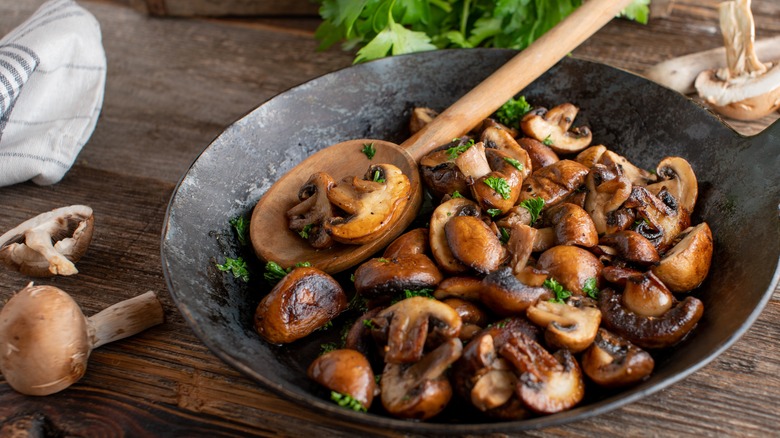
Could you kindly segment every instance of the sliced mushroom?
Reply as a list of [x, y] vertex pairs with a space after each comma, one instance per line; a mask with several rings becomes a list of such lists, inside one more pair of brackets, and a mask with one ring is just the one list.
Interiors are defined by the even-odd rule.
[[[515, 140], [510, 132], [505, 129], [497, 127], [488, 127], [482, 131], [480, 139], [484, 144], [486, 148], [486, 152], [492, 149], [500, 151], [504, 154], [501, 158], [510, 158], [516, 161], [522, 179], [527, 178], [532, 172], [534, 168], [529, 153]], [[495, 166], [491, 165], [492, 170], [497, 170]]]
[[422, 357], [425, 346], [433, 344], [437, 345], [446, 340], [458, 337], [462, 324], [462, 320], [455, 309], [437, 300], [418, 296], [402, 300], [383, 310], [372, 319], [372, 331], [377, 339], [387, 340], [384, 349], [385, 363], [406, 364], [419, 361]]
[[452, 297], [442, 300], [442, 302], [452, 307], [458, 314], [461, 318], [463, 324], [459, 334], [459, 338], [466, 343], [475, 335], [486, 326], [488, 319], [487, 313], [476, 303], [459, 298]]
[[587, 193], [584, 207], [591, 217], [598, 233], [615, 232], [621, 230], [622, 226], [616, 223], [614, 214], [631, 195], [632, 185], [631, 181], [616, 169], [608, 167], [602, 164], [594, 164], [586, 178], [585, 183]]
[[573, 353], [581, 352], [589, 346], [595, 338], [601, 321], [601, 312], [595, 307], [595, 303], [587, 304], [593, 300], [580, 298], [578, 299], [571, 299], [566, 303], [560, 303], [541, 300], [527, 309], [527, 316], [534, 323], [545, 328], [545, 340], [550, 347], [557, 348], [566, 348]]
[[549, 145], [557, 154], [569, 154], [581, 151], [590, 144], [592, 137], [590, 129], [584, 126], [575, 128], [571, 128], [579, 109], [571, 103], [565, 103], [552, 108], [544, 114], [532, 112], [523, 117], [520, 124], [523, 131], [526, 135]]
[[465, 175], [467, 181], [472, 180], [476, 180], [486, 175], [492, 171], [486, 157], [484, 145], [482, 142], [474, 144], [464, 151], [458, 154], [454, 161], [459, 170]]
[[599, 240], [600, 245], [611, 247], [615, 250], [615, 255], [626, 262], [633, 263], [643, 266], [647, 266], [660, 262], [660, 257], [658, 252], [652, 242], [637, 232], [630, 230], [625, 230], [610, 234], [602, 236]]
[[452, 297], [459, 298], [471, 301], [479, 301], [479, 293], [482, 286], [482, 280], [475, 277], [456, 276], [444, 279], [438, 286], [434, 293], [434, 297], [440, 300]]
[[457, 153], [451, 153], [455, 147], [462, 146], [469, 140], [468, 137], [462, 137], [445, 146], [438, 148], [421, 159], [420, 164], [421, 175], [423, 180], [435, 198], [440, 199], [446, 195], [450, 195], [457, 192], [465, 196], [469, 194], [469, 188], [466, 181], [466, 177], [456, 164]]
[[507, 248], [510, 254], [510, 259], [509, 263], [513, 274], [518, 275], [525, 269], [530, 259], [532, 252], [535, 251], [535, 244], [539, 230], [528, 225], [520, 223], [515, 223], [509, 229], [509, 238], [507, 242]]
[[665, 188], [667, 192], [675, 198], [681, 207], [685, 209], [689, 214], [692, 213], [698, 196], [698, 186], [697, 179], [693, 170], [688, 161], [680, 157], [666, 157], [661, 161], [657, 167], [656, 172], [661, 181], [647, 186], [648, 190], [658, 197], [660, 191]]
[[336, 206], [347, 213], [348, 217], [340, 218], [336, 217], [326, 223], [326, 230], [336, 242], [350, 244], [364, 244], [370, 242], [383, 232], [398, 219], [396, 212], [402, 210], [408, 201], [411, 193], [411, 186], [408, 178], [395, 166], [388, 164], [380, 164], [370, 166], [363, 180], [356, 177], [347, 177], [331, 188], [328, 192], [328, 199]]
[[690, 215], [677, 201], [666, 189], [662, 189], [656, 197], [644, 187], [634, 186], [629, 197], [624, 204], [625, 207], [635, 210], [638, 216], [644, 219], [633, 229], [652, 241], [661, 254], [671, 247], [680, 233], [690, 226]]
[[486, 274], [498, 268], [507, 259], [507, 252], [494, 232], [479, 218], [472, 216], [457, 216], [452, 218], [445, 224], [444, 229], [448, 245], [454, 257], [461, 263], [480, 273]]
[[656, 180], [656, 177], [650, 172], [640, 168], [631, 163], [629, 160], [613, 151], [606, 150], [600, 157], [598, 162], [610, 168], [619, 169], [619, 173], [627, 178], [634, 185], [646, 185]]
[[780, 62], [762, 63], [757, 57], [754, 46], [755, 28], [749, 0], [723, 1], [719, 6], [721, 31], [723, 35], [726, 49], [726, 68], [701, 72], [697, 77], [694, 84], [700, 96], [713, 106], [716, 111], [729, 117], [742, 120], [752, 120], [760, 118], [780, 108]]
[[599, 297], [599, 307], [602, 312], [602, 320], [607, 328], [636, 345], [643, 348], [663, 348], [673, 346], [682, 340], [697, 324], [703, 313], [703, 303], [696, 298], [689, 296], [660, 316], [656, 317], [641, 316], [627, 309], [623, 304], [619, 294], [608, 288], [600, 290]]
[[72, 275], [79, 272], [73, 263], [77, 263], [86, 252], [92, 238], [94, 222], [93, 212], [90, 207], [82, 205], [73, 205], [56, 209], [39, 215], [24, 222], [0, 236], [0, 261], [10, 268], [29, 276], [42, 277], [57, 275]]
[[599, 284], [603, 266], [595, 255], [581, 247], [566, 245], [560, 245], [551, 248], [540, 255], [537, 261], [537, 268], [548, 272], [551, 278], [555, 279], [567, 290], [576, 295], [585, 295], [583, 288], [586, 282], [594, 277]]
[[439, 205], [434, 211], [431, 216], [429, 227], [430, 244], [431, 250], [435, 260], [440, 268], [447, 273], [454, 274], [466, 272], [469, 268], [458, 260], [453, 254], [448, 244], [445, 229], [445, 225], [451, 218], [459, 216], [471, 216], [480, 217], [480, 209], [478, 205], [472, 201], [464, 198], [453, 198]]
[[713, 238], [708, 223], [704, 222], [684, 231], [680, 241], [666, 253], [659, 263], [651, 268], [652, 272], [673, 292], [685, 292], [695, 289], [704, 281], [710, 268], [713, 251]]
[[527, 308], [540, 299], [549, 299], [551, 295], [550, 291], [546, 288], [538, 286], [530, 286], [521, 282], [518, 278], [513, 275], [510, 267], [502, 267], [487, 275], [482, 281], [483, 287], [480, 292], [480, 300], [484, 305], [497, 314], [503, 316], [508, 316], [522, 314]]
[[474, 200], [486, 211], [497, 209], [502, 213], [509, 211], [515, 204], [519, 196], [523, 179], [523, 171], [516, 168], [511, 156], [502, 151], [494, 149], [486, 149], [485, 156], [490, 168], [490, 172], [470, 181], [470, 187]]
[[582, 370], [592, 381], [601, 386], [609, 388], [623, 387], [632, 385], [645, 379], [651, 374], [654, 367], [654, 360], [650, 354], [626, 340], [602, 328], [598, 330], [598, 333], [592, 345], [583, 353], [582, 362]]
[[417, 107], [412, 110], [409, 125], [411, 134], [414, 134], [419, 131], [425, 126], [433, 120], [439, 113], [435, 110], [430, 108], [424, 107]]
[[405, 290], [434, 289], [444, 277], [433, 261], [424, 254], [406, 254], [395, 258], [373, 258], [360, 265], [354, 274], [354, 283], [357, 293], [361, 296], [371, 300], [380, 299], [388, 300]]
[[372, 360], [376, 358], [377, 354], [376, 344], [373, 338], [370, 327], [371, 323], [364, 323], [377, 315], [384, 307], [375, 307], [370, 309], [356, 319], [352, 325], [348, 330], [344, 339], [344, 348], [351, 349], [358, 351], [365, 356]]
[[330, 189], [336, 182], [327, 174], [323, 172], [319, 172], [312, 175], [300, 190], [298, 194], [299, 203], [286, 212], [290, 229], [298, 233], [307, 240], [312, 247], [322, 249], [332, 246], [334, 242], [330, 235], [326, 232], [325, 223], [334, 216], [332, 206], [327, 196]]
[[578, 153], [575, 159], [578, 162], [589, 168], [593, 167], [596, 164], [600, 163], [600, 160], [603, 154], [607, 151], [607, 147], [603, 145], [594, 145], [589, 147]]
[[447, 370], [461, 355], [463, 346], [458, 338], [448, 340], [414, 364], [387, 363], [383, 371], [381, 381], [381, 396], [382, 404], [389, 413], [397, 417], [422, 420], [433, 417], [445, 408], [452, 396], [452, 388], [445, 374]]
[[561, 160], [557, 162], [536, 171], [527, 179], [523, 183], [519, 200], [523, 201], [535, 198], [540, 196], [545, 202], [545, 208], [552, 207], [563, 200], [567, 196], [582, 186], [589, 172], [588, 168], [581, 164], [571, 160]]
[[347, 298], [339, 283], [325, 272], [313, 267], [297, 267], [285, 276], [260, 302], [255, 312], [254, 323], [256, 330], [263, 338], [272, 343], [289, 343], [304, 337], [326, 324], [347, 308]]
[[309, 377], [330, 390], [349, 396], [356, 400], [367, 410], [371, 406], [376, 390], [376, 383], [373, 371], [367, 358], [358, 351], [351, 349], [340, 349], [325, 353], [315, 359], [310, 365], [307, 371]]

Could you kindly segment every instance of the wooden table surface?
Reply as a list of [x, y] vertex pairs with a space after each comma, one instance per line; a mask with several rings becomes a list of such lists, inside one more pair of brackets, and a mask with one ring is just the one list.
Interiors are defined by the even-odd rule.
[[[325, 436], [392, 435], [392, 431], [374, 430], [348, 425], [275, 396], [223, 363], [204, 346], [185, 323], [166, 290], [160, 260], [160, 234], [167, 203], [179, 178], [203, 148], [233, 121], [276, 94], [316, 76], [350, 65], [353, 55], [336, 50], [317, 52], [313, 31], [318, 17], [247, 19], [152, 18], [130, 6], [140, 4], [132, 0], [80, 1], [101, 23], [108, 65], [105, 101], [96, 130], [66, 177], [57, 185], [42, 187], [28, 182], [0, 189], [0, 233], [43, 211], [70, 204], [86, 203], [95, 209], [96, 231], [90, 250], [78, 265], [78, 276], [42, 280], [38, 283], [56, 285], [72, 294], [87, 315], [148, 290], [157, 291], [165, 308], [166, 322], [135, 337], [101, 347], [92, 354], [85, 377], [67, 390], [44, 398], [18, 395], [0, 378], [0, 437], [10, 432], [35, 432], [42, 436], [203, 436]], [[776, 294], [748, 333], [716, 360], [683, 381], [628, 406], [588, 420], [534, 432], [528, 435], [689, 435], [776, 436], [780, 406], [780, 295]], [[599, 61], [639, 73], [655, 63], [679, 55], [720, 46], [715, 0], [683, 0], [674, 2], [666, 17], [653, 17], [647, 26], [616, 20], [574, 52], [574, 56]], [[780, 35], [780, 4], [775, 0], [753, 0], [758, 37]], [[34, 11], [43, 0], [0, 1], [0, 36], [8, 32]], [[0, 268], [0, 303], [32, 279]], [[776, 113], [757, 122], [734, 124], [743, 133], [757, 133], [778, 117]]]

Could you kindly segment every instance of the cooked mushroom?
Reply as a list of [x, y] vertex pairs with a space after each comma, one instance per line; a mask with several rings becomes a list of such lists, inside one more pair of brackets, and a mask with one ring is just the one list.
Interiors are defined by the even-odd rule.
[[316, 358], [309, 366], [307, 373], [310, 378], [332, 391], [350, 396], [361, 404], [365, 410], [370, 409], [376, 390], [376, 383], [373, 371], [367, 358], [358, 351], [351, 349], [340, 349], [325, 353]]
[[580, 402], [584, 396], [584, 384], [580, 368], [570, 351], [566, 349], [559, 350], [554, 354], [550, 354], [539, 344], [527, 336], [518, 333], [501, 346], [499, 351], [501, 355], [511, 362], [521, 373], [517, 388], [517, 394], [525, 405], [534, 412], [542, 414], [551, 414], [571, 408]]
[[618, 170], [620, 174], [625, 176], [634, 185], [646, 185], [656, 180], [656, 177], [650, 172], [640, 168], [631, 163], [628, 159], [610, 150], [605, 150], [603, 154], [599, 158], [599, 164], [602, 164], [610, 168]]
[[522, 314], [527, 308], [540, 299], [548, 300], [551, 296], [550, 291], [546, 288], [538, 286], [530, 286], [522, 282], [514, 275], [510, 267], [502, 267], [487, 275], [482, 281], [483, 287], [480, 291], [480, 300], [484, 305], [497, 314], [503, 316], [508, 316]]
[[440, 268], [447, 273], [454, 274], [466, 272], [469, 268], [458, 260], [453, 254], [448, 244], [445, 229], [445, 225], [451, 218], [459, 216], [471, 216], [480, 217], [480, 207], [474, 202], [464, 198], [453, 198], [437, 206], [431, 216], [429, 227], [430, 244], [431, 250], [435, 260]]
[[631, 276], [626, 279], [625, 286], [622, 296], [622, 302], [626, 309], [635, 313], [640, 316], [653, 317], [659, 317], [666, 313], [672, 306], [675, 302], [674, 297], [669, 289], [650, 270], [643, 274]]
[[556, 245], [577, 245], [587, 248], [595, 246], [599, 241], [595, 225], [590, 216], [584, 209], [572, 203], [564, 202], [548, 209], [545, 215], [546, 221], [552, 225], [554, 232]]
[[520, 223], [515, 223], [509, 227], [509, 238], [507, 242], [507, 248], [510, 254], [510, 259], [509, 264], [512, 269], [512, 273], [517, 275], [524, 271], [530, 259], [532, 252], [536, 250], [535, 245], [539, 231], [531, 226]]
[[92, 238], [94, 221], [92, 208], [82, 205], [73, 205], [56, 209], [39, 215], [24, 222], [0, 236], [0, 261], [10, 268], [29, 276], [42, 277], [57, 275], [72, 275], [79, 272], [74, 265], [86, 252]]
[[113, 305], [87, 319], [73, 298], [62, 290], [52, 286], [35, 286], [31, 283], [26, 287], [11, 297], [0, 312], [0, 372], [11, 387], [22, 394], [43, 396], [59, 392], [77, 381], [85, 374], [89, 356], [92, 350], [106, 344], [135, 334], [163, 322], [164, 316], [162, 306], [153, 291]]
[[522, 201], [535, 198], [540, 196], [545, 202], [545, 208], [552, 207], [563, 200], [567, 196], [582, 186], [589, 171], [587, 167], [575, 161], [569, 160], [561, 160], [536, 171], [527, 179], [523, 183], [519, 200]]
[[363, 321], [368, 321], [379, 313], [384, 307], [375, 307], [368, 310], [354, 321], [352, 325], [347, 331], [344, 341], [344, 348], [351, 349], [358, 351], [368, 358], [372, 360], [376, 358], [378, 352], [370, 328], [370, 323]]
[[599, 292], [599, 307], [602, 312], [602, 320], [607, 328], [642, 348], [665, 348], [676, 344], [684, 338], [697, 324], [703, 313], [703, 304], [699, 299], [689, 296], [660, 316], [656, 317], [641, 316], [627, 309], [623, 304], [619, 294], [607, 287]]
[[559, 161], [559, 157], [550, 147], [535, 139], [528, 137], [521, 137], [516, 140], [519, 146], [527, 152], [531, 162], [531, 168], [535, 171]]
[[469, 194], [469, 188], [466, 181], [466, 177], [456, 164], [454, 159], [458, 156], [457, 151], [459, 147], [465, 147], [469, 139], [468, 137], [462, 137], [445, 146], [438, 148], [421, 159], [420, 164], [421, 175], [426, 186], [432, 193], [435, 198], [440, 199], [446, 195], [450, 195], [456, 192], [465, 196]]
[[323, 249], [332, 246], [334, 241], [326, 231], [325, 225], [334, 215], [332, 206], [327, 196], [330, 189], [336, 184], [329, 175], [323, 172], [319, 172], [312, 175], [299, 191], [298, 198], [300, 202], [287, 211], [288, 227], [308, 240], [309, 244], [314, 248]]
[[615, 255], [626, 262], [633, 263], [643, 266], [648, 266], [659, 262], [660, 258], [658, 252], [652, 242], [637, 232], [630, 230], [623, 230], [615, 233], [604, 235], [599, 240], [600, 245], [611, 247], [615, 250]]
[[328, 200], [349, 215], [343, 218], [335, 217], [326, 223], [325, 228], [335, 241], [348, 244], [364, 244], [373, 240], [398, 219], [396, 212], [401, 210], [409, 200], [411, 189], [411, 185], [407, 176], [398, 168], [390, 164], [379, 164], [370, 166], [364, 178], [348, 177], [332, 187], [328, 192]]
[[416, 254], [425, 254], [429, 248], [429, 236], [427, 228], [417, 228], [403, 234], [394, 240], [384, 251], [383, 257], [390, 259], [405, 255]]
[[447, 221], [444, 228], [448, 245], [454, 257], [461, 263], [480, 273], [486, 274], [498, 268], [507, 259], [507, 252], [494, 232], [479, 218], [472, 216], [456, 216]]
[[422, 129], [426, 125], [432, 121], [439, 113], [435, 110], [430, 108], [424, 107], [417, 107], [412, 110], [412, 112], [409, 125], [411, 134], [414, 134]]
[[494, 149], [488, 149], [484, 151], [490, 171], [482, 176], [468, 180], [474, 200], [481, 206], [484, 211], [498, 210], [502, 213], [506, 212], [514, 206], [520, 194], [524, 171], [515, 166], [524, 167], [505, 152]]
[[569, 154], [578, 152], [586, 148], [591, 143], [592, 133], [587, 126], [571, 128], [579, 109], [571, 103], [564, 103], [553, 108], [543, 114], [532, 112], [526, 114], [521, 121], [521, 128], [525, 134], [541, 142], [547, 143], [554, 152], [561, 154]]
[[614, 214], [631, 195], [632, 183], [618, 168], [610, 168], [602, 164], [594, 164], [586, 178], [585, 183], [587, 193], [584, 207], [591, 217], [598, 233], [616, 232], [624, 228], [624, 224], [617, 222]]
[[540, 255], [537, 261], [537, 268], [548, 272], [551, 278], [555, 279], [567, 290], [576, 295], [585, 295], [583, 288], [587, 281], [594, 277], [599, 285], [603, 266], [595, 255], [581, 247], [566, 245], [560, 245], [551, 248]]
[[487, 324], [488, 319], [488, 315], [480, 306], [473, 302], [459, 298], [451, 297], [441, 301], [456, 310], [462, 321], [462, 327], [459, 334], [459, 338], [464, 342], [468, 341]]
[[656, 247], [659, 253], [663, 253], [672, 246], [679, 234], [690, 226], [690, 214], [686, 209], [681, 207], [677, 200], [663, 187], [656, 197], [647, 188], [640, 186], [634, 186], [629, 197], [624, 204], [625, 207], [635, 210], [641, 219], [634, 230], [650, 240]]
[[358, 294], [370, 300], [379, 299], [389, 299], [405, 290], [414, 290], [434, 288], [442, 281], [443, 277], [436, 265], [430, 258], [423, 254], [407, 254], [393, 258], [373, 258], [360, 265], [354, 274], [354, 285]]
[[484, 143], [480, 142], [473, 144], [473, 140], [471, 143], [464, 145], [466, 149], [458, 154], [454, 160], [455, 164], [466, 177], [467, 182], [479, 179], [491, 171], [490, 166], [485, 155]]
[[433, 347], [448, 339], [457, 338], [462, 325], [462, 321], [456, 310], [446, 304], [434, 299], [416, 296], [402, 300], [379, 312], [376, 317], [372, 318], [372, 332], [375, 338], [382, 341], [387, 340], [384, 349], [384, 358], [387, 363], [405, 364], [420, 361], [426, 344]]
[[469, 277], [457, 276], [444, 279], [438, 286], [434, 293], [434, 297], [442, 301], [447, 298], [454, 297], [476, 302], [479, 301], [479, 292], [482, 287], [482, 283], [481, 279], [474, 277]]
[[685, 209], [689, 214], [692, 213], [698, 196], [698, 185], [696, 176], [689, 162], [681, 157], [666, 157], [661, 161], [657, 167], [656, 172], [661, 181], [647, 186], [648, 190], [655, 195], [658, 196], [661, 190], [665, 188], [677, 201], [681, 207]]
[[304, 337], [326, 324], [347, 308], [347, 298], [339, 283], [328, 274], [314, 267], [297, 267], [285, 276], [258, 304], [254, 317], [254, 324], [257, 332], [270, 343], [289, 343]]
[[565, 303], [561, 303], [543, 300], [538, 301], [527, 309], [527, 316], [534, 323], [545, 328], [545, 339], [548, 346], [556, 348], [566, 348], [573, 353], [581, 352], [589, 346], [595, 338], [601, 321], [601, 313], [595, 306], [595, 301], [578, 297], [570, 299]]
[[723, 35], [726, 49], [726, 68], [700, 72], [695, 81], [695, 86], [700, 96], [713, 106], [716, 111], [729, 117], [742, 120], [752, 120], [760, 118], [780, 108], [780, 62], [762, 63], [758, 58], [754, 49], [755, 29], [749, 0], [723, 1], [719, 6], [721, 31]]
[[452, 395], [452, 388], [445, 374], [447, 370], [461, 355], [463, 346], [459, 339], [455, 338], [448, 340], [413, 364], [386, 363], [381, 380], [381, 396], [382, 404], [389, 413], [397, 417], [422, 420], [433, 417], [446, 407]]
[[654, 367], [654, 360], [650, 354], [626, 340], [602, 328], [599, 331], [592, 345], [582, 355], [582, 370], [591, 380], [601, 386], [612, 388], [629, 386], [645, 379], [651, 374]]
[[710, 268], [713, 250], [713, 238], [708, 223], [704, 222], [684, 231], [681, 235], [681, 240], [667, 252], [657, 265], [651, 267], [652, 272], [673, 292], [684, 292], [692, 290], [699, 286], [705, 279]]
[[[508, 130], [493, 126], [495, 127], [488, 127], [482, 131], [480, 139], [484, 144], [486, 148], [486, 152], [493, 150], [502, 151], [501, 159], [509, 158], [515, 161], [515, 165], [520, 173], [522, 179], [527, 178], [532, 172], [534, 168], [528, 151], [521, 146]], [[491, 164], [492, 170], [497, 170], [496, 166]], [[490, 160], [490, 155], [487, 159]]]

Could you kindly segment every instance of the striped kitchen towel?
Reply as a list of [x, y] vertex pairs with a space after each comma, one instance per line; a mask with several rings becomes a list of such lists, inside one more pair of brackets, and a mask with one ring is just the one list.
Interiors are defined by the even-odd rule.
[[94, 130], [103, 101], [106, 72], [106, 61], [99, 24], [94, 16], [71, 0], [48, 0], [27, 20], [0, 40], [0, 187], [29, 180], [42, 185], [53, 184], [61, 180]]

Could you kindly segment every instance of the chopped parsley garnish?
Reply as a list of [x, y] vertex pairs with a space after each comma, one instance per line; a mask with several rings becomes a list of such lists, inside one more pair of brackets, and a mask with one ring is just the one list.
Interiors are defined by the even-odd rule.
[[366, 412], [366, 408], [358, 401], [351, 396], [347, 394], [342, 394], [335, 391], [331, 391], [331, 400], [332, 400], [342, 407], [354, 410], [360, 412]]
[[309, 233], [311, 230], [313, 226], [312, 224], [308, 224], [304, 226], [302, 230], [297, 233], [304, 239], [308, 239], [309, 237]]
[[363, 313], [368, 310], [368, 304], [366, 298], [356, 293], [349, 302], [348, 307], [353, 310]]
[[363, 145], [361, 152], [366, 155], [369, 160], [372, 160], [376, 153], [376, 149], [373, 143], [368, 143]]
[[502, 210], [501, 209], [493, 208], [492, 209], [488, 209], [486, 212], [492, 217], [494, 217], [498, 216], [502, 214]]
[[551, 290], [555, 296], [549, 301], [556, 303], [563, 303], [567, 298], [571, 297], [572, 293], [564, 288], [560, 283], [553, 279], [548, 278], [544, 281], [543, 286]]
[[[264, 278], [269, 284], [274, 285], [280, 281], [283, 277], [292, 271], [292, 268], [285, 269], [275, 262], [270, 261], [265, 264], [265, 273], [263, 274]], [[294, 267], [311, 267], [311, 262], [298, 262]]]
[[459, 155], [463, 153], [475, 144], [474, 139], [470, 139], [467, 143], [461, 145], [450, 147], [446, 151], [450, 159], [456, 159]]
[[505, 244], [509, 241], [510, 237], [510, 233], [508, 229], [503, 227], [499, 227], [500, 235], [500, 241]]
[[586, 280], [584, 284], [582, 289], [587, 295], [589, 297], [595, 300], [597, 300], [600, 292], [597, 285], [597, 280], [594, 276]]
[[332, 321], [327, 321], [323, 326], [318, 328], [317, 330], [321, 330], [324, 331], [329, 329], [333, 327], [333, 321], [331, 320]]
[[550, 135], [548, 135], [542, 142], [544, 145], [549, 146], [553, 145], [553, 142]]
[[386, 182], [384, 178], [381, 178], [381, 173], [379, 170], [375, 170], [373, 174], [373, 178], [371, 179], [375, 182], [382, 183]]
[[511, 189], [508, 183], [504, 178], [498, 177], [488, 177], [482, 181], [497, 193], [504, 199], [510, 199]]
[[421, 288], [423, 289], [413, 290], [405, 289], [402, 294], [399, 294], [396, 298], [391, 301], [391, 304], [394, 304], [405, 299], [416, 297], [423, 297], [431, 299], [436, 299], [433, 295], [434, 290], [429, 288]]
[[519, 160], [509, 157], [504, 157], [505, 162], [506, 161], [518, 170], [523, 172], [524, 166]]
[[362, 322], [363, 326], [369, 329], [373, 329], [377, 328], [377, 327], [372, 319], [363, 319]]
[[455, 191], [451, 194], [451, 198], [453, 199], [458, 198], [463, 198], [463, 196], [458, 192], [460, 191]]
[[321, 353], [319, 354], [324, 354], [338, 349], [338, 345], [334, 342], [329, 342], [331, 343], [325, 343], [320, 345], [320, 349]]
[[530, 104], [526, 100], [524, 96], [521, 96], [517, 99], [512, 98], [501, 106], [496, 112], [496, 117], [501, 124], [508, 126], [512, 126], [517, 125], [521, 118], [532, 109]]
[[247, 244], [247, 233], [249, 225], [249, 221], [243, 216], [239, 216], [234, 218], [229, 221], [233, 227], [236, 233], [239, 243], [243, 246]]
[[245, 262], [241, 256], [235, 259], [231, 258], [226, 258], [225, 264], [216, 264], [216, 267], [221, 271], [227, 271], [231, 272], [233, 276], [245, 282], [249, 282], [249, 274], [246, 262]]
[[531, 216], [531, 227], [536, 222], [545, 204], [544, 198], [539, 197], [532, 198], [522, 201], [519, 205], [524, 208], [528, 210]]

